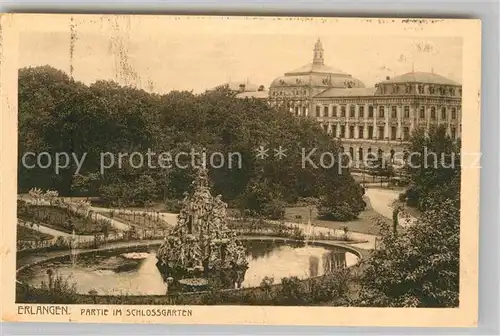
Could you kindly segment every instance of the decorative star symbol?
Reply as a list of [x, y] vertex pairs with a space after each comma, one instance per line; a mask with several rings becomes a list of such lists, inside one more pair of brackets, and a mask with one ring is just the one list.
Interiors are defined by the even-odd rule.
[[279, 146], [278, 149], [274, 149], [275, 154], [273, 155], [280, 160], [285, 157], [288, 156], [284, 153], [288, 150], [281, 147], [283, 146]]
[[260, 159], [264, 159], [268, 157], [269, 155], [268, 153], [269, 149], [264, 146], [260, 145], [256, 150], [257, 154], [256, 153], [256, 158]]

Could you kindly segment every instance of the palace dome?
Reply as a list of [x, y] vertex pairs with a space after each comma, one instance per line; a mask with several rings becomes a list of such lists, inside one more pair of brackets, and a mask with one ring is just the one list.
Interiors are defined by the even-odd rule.
[[453, 85], [457, 86], [462, 85], [450, 79], [440, 75], [434, 73], [424, 72], [410, 72], [405, 74], [399, 75], [381, 82], [382, 84], [399, 83], [422, 83], [427, 84], [448, 85]]
[[270, 86], [271, 89], [285, 87], [313, 87], [336, 88], [363, 88], [365, 87], [364, 83], [348, 74], [338, 69], [325, 65], [323, 56], [324, 52], [321, 41], [318, 39], [315, 45], [313, 61], [299, 68], [285, 73], [284, 76], [281, 76], [273, 80]]

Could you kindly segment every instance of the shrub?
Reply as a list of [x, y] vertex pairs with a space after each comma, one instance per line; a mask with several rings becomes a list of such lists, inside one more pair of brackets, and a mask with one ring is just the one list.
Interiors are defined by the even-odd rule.
[[32, 287], [26, 284], [18, 284], [16, 287], [16, 302], [44, 304], [69, 304], [78, 303], [79, 296], [76, 290], [76, 284], [68, 278], [64, 278], [61, 276], [55, 276], [53, 279], [51, 288], [43, 281], [40, 288]]
[[278, 293], [276, 298], [277, 300], [276, 304], [285, 305], [291, 305], [293, 306], [306, 304], [309, 296], [305, 295], [306, 291], [306, 286], [298, 277], [294, 276], [293, 277], [283, 278], [281, 284], [281, 288]]

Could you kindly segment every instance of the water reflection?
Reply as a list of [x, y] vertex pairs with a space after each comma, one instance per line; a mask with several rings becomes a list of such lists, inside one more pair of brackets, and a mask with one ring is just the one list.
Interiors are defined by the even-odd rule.
[[[167, 286], [156, 266], [155, 250], [137, 249], [129, 252], [102, 252], [80, 255], [78, 260], [78, 264], [73, 267], [69, 258], [61, 259], [36, 266], [22, 273], [20, 279], [36, 286], [40, 285], [42, 281], [47, 282], [46, 269], [53, 268], [59, 276], [70, 277], [76, 282], [78, 292], [85, 294], [94, 289], [98, 294], [113, 295], [127, 294], [132, 295], [162, 295], [166, 293]], [[264, 277], [273, 277], [275, 283], [279, 283], [283, 277], [296, 276], [300, 278], [305, 278], [321, 275], [338, 267], [350, 266], [357, 262], [357, 256], [339, 249], [329, 250], [322, 247], [266, 242], [250, 241], [246, 243], [249, 265], [242, 287], [248, 287], [259, 286]]]

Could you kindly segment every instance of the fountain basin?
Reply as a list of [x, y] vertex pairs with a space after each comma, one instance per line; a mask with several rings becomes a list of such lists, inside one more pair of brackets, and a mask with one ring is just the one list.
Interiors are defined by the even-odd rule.
[[[156, 267], [156, 259], [155, 252], [157, 247], [135, 247], [131, 248], [83, 253], [79, 255], [77, 265], [72, 267], [69, 256], [54, 259], [20, 270], [17, 279], [35, 287], [39, 287], [42, 281], [47, 282], [46, 269], [54, 269], [55, 274], [64, 277], [70, 277], [70, 281], [75, 282], [78, 293], [85, 294], [94, 289], [98, 295], [165, 295], [168, 290], [168, 285]], [[247, 288], [259, 286], [264, 277], [273, 277], [275, 284], [280, 283], [283, 277], [296, 276], [302, 279], [323, 275], [326, 256], [334, 254], [347, 266], [352, 266], [358, 262], [360, 256], [345, 248], [321, 244], [309, 243], [308, 247], [303, 243], [287, 241], [278, 238], [274, 241], [253, 239], [244, 241], [247, 251], [249, 265], [242, 287]]]

